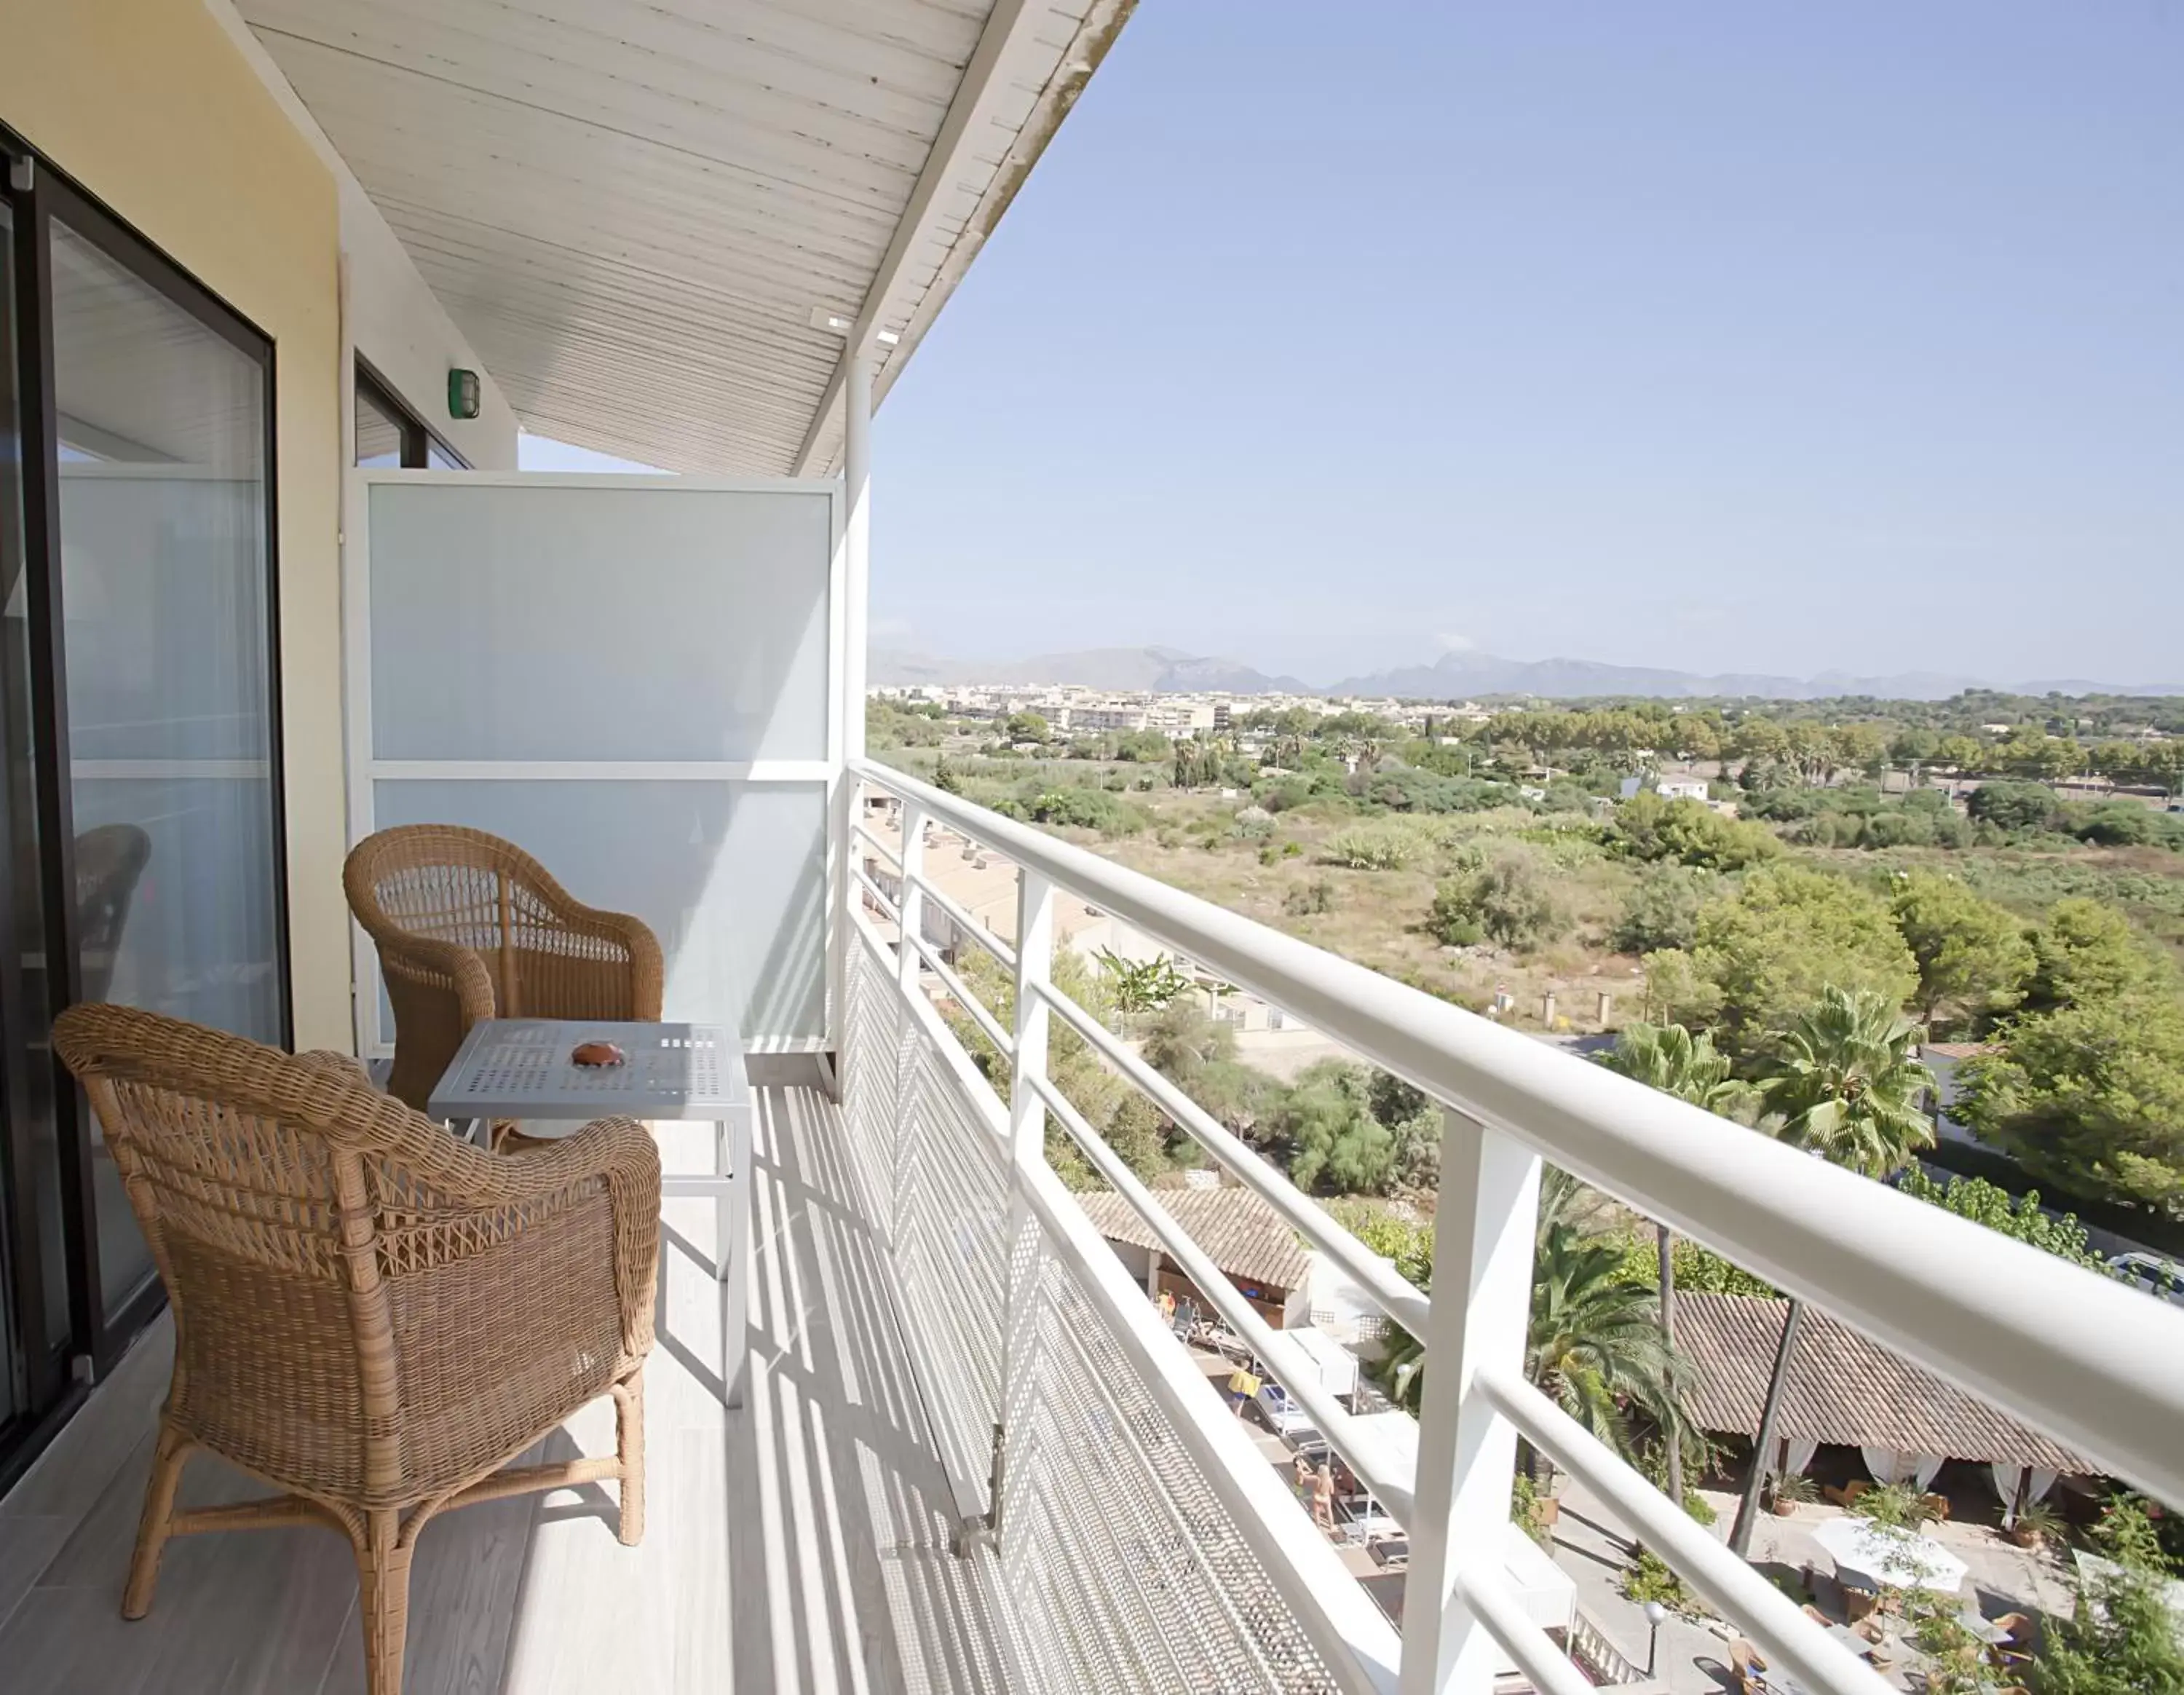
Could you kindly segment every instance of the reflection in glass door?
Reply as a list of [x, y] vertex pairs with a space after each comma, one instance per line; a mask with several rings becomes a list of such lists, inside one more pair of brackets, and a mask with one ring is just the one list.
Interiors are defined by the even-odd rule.
[[[278, 1044], [284, 1027], [270, 711], [266, 369], [57, 215], [50, 233], [64, 650], [73, 856], [76, 999], [117, 1001]], [[152, 1277], [153, 1268], [111, 1161], [94, 1142], [92, 1166], [102, 1303], [109, 1317]]]

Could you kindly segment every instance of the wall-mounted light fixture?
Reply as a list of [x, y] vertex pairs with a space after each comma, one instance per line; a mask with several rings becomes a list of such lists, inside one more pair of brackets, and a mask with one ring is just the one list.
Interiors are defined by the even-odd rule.
[[459, 420], [475, 420], [481, 415], [481, 385], [478, 375], [474, 370], [451, 368], [448, 376], [448, 404], [450, 417]]

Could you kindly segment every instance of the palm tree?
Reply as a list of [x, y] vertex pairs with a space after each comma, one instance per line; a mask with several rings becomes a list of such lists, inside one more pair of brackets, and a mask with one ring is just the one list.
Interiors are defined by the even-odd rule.
[[[1628, 1457], [1631, 1447], [1627, 1413], [1635, 1408], [1656, 1424], [1674, 1448], [1689, 1434], [1688, 1365], [1662, 1332], [1653, 1291], [1628, 1279], [1621, 1250], [1612, 1236], [1583, 1235], [1576, 1218], [1586, 1193], [1568, 1174], [1548, 1166], [1543, 1174], [1525, 1362], [1526, 1377], [1591, 1432]], [[1393, 1402], [1418, 1411], [1425, 1353], [1418, 1340], [1399, 1330], [1391, 1338], [1380, 1372]]]
[[[1909, 1163], [1916, 1148], [1931, 1145], [1934, 1131], [1921, 1103], [1932, 1076], [1911, 1054], [1924, 1032], [1874, 990], [1847, 991], [1831, 985], [1790, 1032], [1779, 1069], [1760, 1085], [1760, 1099], [1773, 1133], [1792, 1145], [1878, 1179], [1891, 1176]], [[1734, 1552], [1745, 1553], [1762, 1494], [1780, 1403], [1803, 1314], [1803, 1302], [1789, 1301], [1746, 1488], [1729, 1543]]]
[[1540, 1230], [1536, 1252], [1526, 1352], [1526, 1376], [1592, 1434], [1628, 1457], [1631, 1447], [1627, 1414], [1634, 1408], [1652, 1418], [1672, 1447], [1680, 1442], [1690, 1421], [1685, 1408], [1688, 1367], [1662, 1330], [1655, 1293], [1627, 1280], [1621, 1250], [1611, 1238], [1583, 1236], [1571, 1218], [1579, 1189], [1568, 1174], [1551, 1168], [1543, 1180]]
[[1916, 1149], [1932, 1145], [1933, 1129], [1922, 1102], [1934, 1079], [1912, 1052], [1924, 1033], [1882, 995], [1872, 990], [1847, 991], [1831, 986], [1789, 1033], [1778, 1068], [1760, 1086], [1760, 1101], [1778, 1137], [1870, 1177], [1885, 1179], [1908, 1164]]
[[[1695, 1034], [1682, 1025], [1639, 1023], [1625, 1028], [1611, 1050], [1598, 1056], [1600, 1062], [1616, 1072], [1704, 1109], [1726, 1116], [1744, 1109], [1753, 1094], [1749, 1085], [1732, 1078], [1730, 1059], [1716, 1050], [1709, 1033]], [[1666, 1224], [1657, 1224], [1660, 1326], [1665, 1341], [1674, 1347], [1675, 1313], [1673, 1234]], [[1666, 1446], [1667, 1493], [1680, 1504], [1684, 1495], [1681, 1443], [1671, 1441]]]

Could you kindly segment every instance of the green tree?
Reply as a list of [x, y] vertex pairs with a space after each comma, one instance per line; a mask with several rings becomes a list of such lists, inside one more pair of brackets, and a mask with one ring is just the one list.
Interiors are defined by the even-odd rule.
[[1164, 1001], [1139, 1033], [1141, 1055], [1155, 1069], [1190, 1093], [1200, 1073], [1211, 1065], [1234, 1061], [1236, 1052], [1235, 1033], [1231, 1024], [1212, 1018], [1195, 996], [1178, 995]]
[[1555, 932], [1561, 922], [1561, 908], [1540, 855], [1520, 845], [1512, 843], [1474, 872], [1441, 884], [1429, 915], [1428, 928], [1442, 942], [1455, 945], [1484, 936], [1505, 947], [1528, 951]]
[[1917, 966], [1885, 901], [1843, 878], [1795, 866], [1772, 866], [1749, 872], [1736, 895], [1708, 903], [1701, 912], [1692, 948], [1647, 956], [1648, 994], [1672, 1021], [1697, 1027], [1713, 1023], [1716, 1043], [1747, 1068], [1756, 1066], [1830, 986], [1875, 994], [1892, 1006], [1901, 1006], [1918, 989]]
[[2114, 1569], [2097, 1577], [2081, 1576], [2075, 1610], [2069, 1618], [2050, 1618], [2041, 1652], [2028, 1670], [2032, 1695], [2184, 1695], [2184, 1643], [2164, 1592], [2172, 1570], [2144, 1508], [2131, 1497], [2113, 1499], [2091, 1537]]
[[1975, 773], [1986, 769], [1986, 749], [1976, 738], [1961, 734], [1943, 737], [1936, 748], [1933, 756], [1934, 762], [1949, 768], [1960, 775]]
[[2123, 913], [2088, 897], [2075, 896], [2057, 901], [2030, 939], [2036, 962], [2023, 1001], [2027, 1012], [2102, 1005], [2152, 990], [2171, 990], [2173, 973], [2141, 942]]
[[1817, 1150], [1832, 1161], [1873, 1177], [1886, 1177], [1904, 1168], [1918, 1147], [1931, 1145], [1934, 1129], [1921, 1105], [1932, 1076], [1913, 1055], [1922, 1032], [1898, 1012], [1898, 1003], [1869, 991], [1849, 991], [1830, 985], [1817, 1005], [1791, 1029], [1776, 1066], [1761, 1085], [1761, 1101], [1780, 1139], [1796, 1146]]
[[1002, 726], [1004, 739], [1012, 742], [1023, 741], [1044, 744], [1049, 739], [1050, 729], [1048, 721], [1041, 715], [1034, 711], [1026, 711], [1010, 714]]
[[1339, 1060], [1325, 1060], [1306, 1068], [1275, 1112], [1273, 1129], [1278, 1138], [1290, 1149], [1290, 1175], [1300, 1188], [1309, 1190], [1323, 1186], [1341, 1193], [1373, 1193], [1385, 1188], [1394, 1155], [1393, 1137], [1368, 1110], [1368, 1081], [1363, 1068]]
[[1892, 904], [1896, 922], [1916, 962], [1919, 976], [1918, 1001], [1925, 1021], [1931, 1023], [1946, 1006], [1975, 1022], [1998, 1017], [2021, 1000], [2036, 962], [2021, 922], [2008, 910], [1981, 897], [1954, 878], [1925, 872], [1910, 872], [1897, 878]]
[[1536, 1252], [1526, 1350], [1526, 1376], [1568, 1414], [1627, 1458], [1635, 1458], [1630, 1415], [1634, 1409], [1678, 1439], [1689, 1430], [1689, 1367], [1663, 1332], [1654, 1292], [1623, 1277], [1621, 1252], [1613, 1237], [1581, 1235], [1569, 1213], [1577, 1187], [1563, 1173], [1550, 1170], [1542, 1186], [1541, 1229]]
[[[1695, 1034], [1682, 1026], [1639, 1023], [1624, 1029], [1613, 1049], [1599, 1056], [1602, 1063], [1627, 1077], [1708, 1111], [1726, 1114], [1743, 1107], [1751, 1091], [1732, 1076], [1730, 1058], [1716, 1051], [1708, 1034]], [[1657, 1224], [1658, 1319], [1663, 1338], [1673, 1347], [1674, 1339], [1674, 1238], [1667, 1224]], [[1683, 1498], [1680, 1443], [1668, 1446], [1668, 1489], [1671, 1500]]]
[[1612, 945], [1624, 952], [1643, 954], [1669, 948], [1687, 949], [1695, 942], [1699, 913], [1714, 879], [1708, 873], [1674, 863], [1651, 865], [1643, 870], [1627, 897], [1611, 937]]
[[2020, 834], [2044, 829], [2057, 815], [2061, 803], [2053, 789], [2041, 783], [2026, 782], [1997, 782], [1984, 783], [1972, 791], [1965, 803], [1970, 817], [2008, 834]]
[[1629, 857], [1645, 861], [1671, 860], [1707, 869], [1733, 872], [1756, 864], [1780, 853], [1780, 841], [1763, 825], [1728, 817], [1688, 797], [1667, 801], [1656, 793], [1643, 790], [1618, 806], [1613, 827], [1616, 845]]
[[1914, 1163], [1903, 1169], [1897, 1185], [1903, 1192], [2087, 1268], [2102, 1269], [2103, 1262], [2089, 1250], [2087, 1231], [2072, 1213], [2052, 1216], [2042, 1209], [2038, 1191], [2030, 1191], [2014, 1200], [1999, 1186], [1978, 1177], [1952, 1176], [1945, 1185], [1929, 1176], [1921, 1166]]
[[2184, 1009], [2173, 993], [2141, 993], [2020, 1018], [2004, 1032], [1998, 1052], [1970, 1060], [1958, 1070], [1959, 1093], [1951, 1113], [1986, 1140], [2009, 1153], [2035, 1177], [2072, 1192], [2123, 1202], [2184, 1218]]
[[1179, 971], [1168, 956], [1162, 954], [1148, 960], [1132, 960], [1107, 949], [1100, 949], [1093, 956], [1109, 980], [1114, 1005], [1125, 1014], [1153, 1012], [1169, 1006], [1192, 988], [1192, 979]]

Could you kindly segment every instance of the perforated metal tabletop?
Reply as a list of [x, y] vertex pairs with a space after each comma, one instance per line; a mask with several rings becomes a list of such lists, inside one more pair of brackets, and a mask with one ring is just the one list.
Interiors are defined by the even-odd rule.
[[[435, 1118], [588, 1118], [616, 1114], [644, 1119], [726, 1119], [747, 1106], [749, 1098], [740, 1046], [723, 1027], [705, 1024], [517, 1018], [486, 1020], [473, 1026], [429, 1098], [429, 1112]], [[570, 1059], [571, 1050], [586, 1041], [610, 1041], [627, 1056], [625, 1064], [610, 1067], [579, 1067]]]

